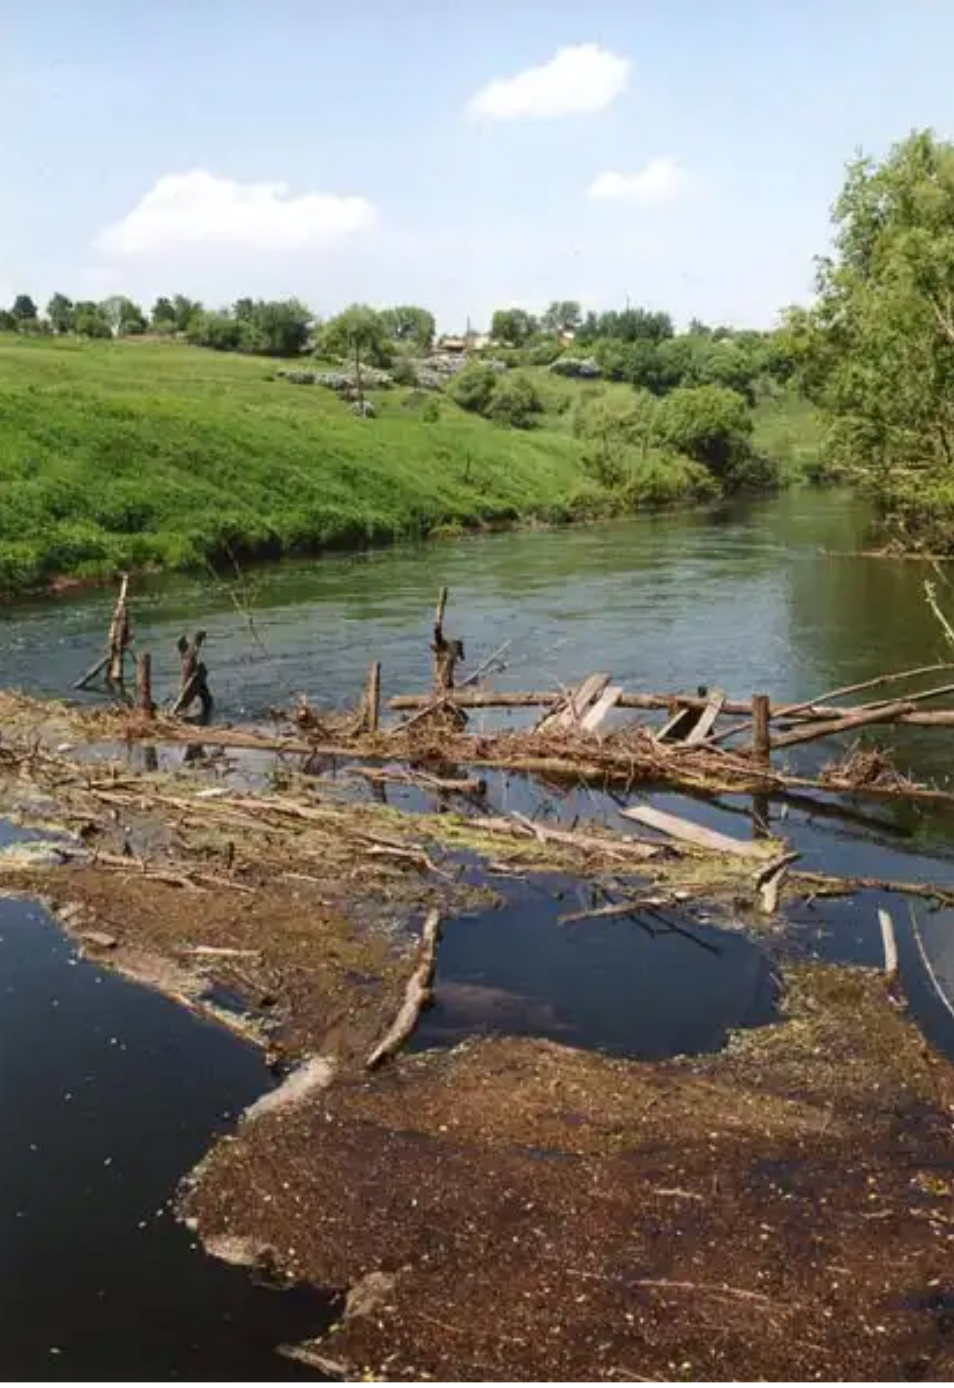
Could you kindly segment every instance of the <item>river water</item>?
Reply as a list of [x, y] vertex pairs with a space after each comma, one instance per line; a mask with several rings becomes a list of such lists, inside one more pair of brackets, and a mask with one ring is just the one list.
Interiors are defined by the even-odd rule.
[[[841, 493], [801, 491], [709, 512], [652, 516], [597, 527], [516, 532], [255, 570], [242, 576], [137, 580], [132, 595], [137, 647], [152, 651], [156, 697], [175, 692], [178, 635], [203, 628], [218, 718], [260, 720], [303, 690], [315, 706], [354, 703], [371, 659], [382, 661], [384, 695], [428, 687], [430, 627], [438, 588], [450, 587], [447, 628], [466, 643], [465, 674], [508, 640], [507, 666], [493, 681], [504, 689], [551, 688], [603, 669], [630, 690], [669, 691], [707, 684], [743, 698], [756, 691], [794, 700], [948, 655], [923, 595], [924, 566], [844, 556], [864, 544], [868, 516], [861, 502]], [[7, 944], [0, 951], [0, 1039], [18, 1055], [0, 1060], [1, 1184], [11, 1188], [0, 1208], [0, 1368], [26, 1376], [69, 1368], [61, 1342], [73, 1335], [75, 1369], [138, 1371], [153, 1356], [159, 1376], [220, 1370], [240, 1376], [230, 1345], [212, 1335], [204, 1359], [196, 1358], [200, 1316], [178, 1337], [138, 1339], [124, 1328], [136, 1305], [165, 1325], [180, 1312], [142, 1273], [142, 1258], [173, 1269], [190, 1251], [184, 1231], [150, 1235], [152, 1252], [136, 1253], [139, 1219], [165, 1198], [223, 1121], [267, 1083], [257, 1059], [160, 1000], [80, 966], [68, 972], [67, 948], [48, 924], [30, 931], [6, 909]], [[624, 920], [561, 928], [556, 905], [529, 886], [506, 889], [504, 912], [466, 919], [444, 937], [436, 1007], [416, 1044], [443, 1044], [484, 1022], [647, 1057], [719, 1045], [728, 1026], [764, 1024], [775, 1015], [774, 981], [754, 945], [702, 921], [703, 946], [676, 935], [642, 935]], [[828, 809], [768, 805], [771, 827], [804, 853], [804, 866], [843, 873], [954, 883], [954, 816], [904, 805], [844, 804], [831, 796]], [[954, 1057], [954, 1022], [936, 983], [954, 982], [954, 913], [919, 910], [920, 944], [901, 898], [869, 891], [794, 914], [786, 949], [872, 965], [881, 959], [877, 907], [887, 906], [898, 923], [904, 990], [925, 1034]], [[101, 653], [113, 604], [110, 592], [94, 591], [0, 609], [0, 683], [58, 697]], [[87, 1309], [71, 1320], [64, 1257], [81, 1187], [97, 1220], [111, 1208], [117, 1230], [81, 1244], [76, 1278], [106, 1281], [110, 1238], [116, 1267], [139, 1269], [108, 1292], [117, 1352], [107, 1353], [108, 1320]], [[893, 742], [901, 768], [941, 785], [951, 779], [951, 733], [879, 730]], [[708, 803], [665, 794], [656, 803], [737, 834], [751, 832], [752, 801], [739, 796]], [[263, 1341], [275, 1342], [267, 1315], [196, 1272], [207, 1322], [221, 1326], [239, 1307], [243, 1325], [264, 1324]], [[86, 1054], [95, 1094], [113, 1096], [96, 1111], [95, 1136], [74, 1137], [77, 1111], [57, 1096], [83, 1085], [68, 1067]], [[566, 817], [595, 814], [622, 828], [614, 801], [576, 792], [551, 808]], [[105, 1032], [135, 1031], [137, 1064], [114, 1075]], [[494, 786], [511, 806], [532, 807], [537, 793], [513, 777]], [[792, 764], [814, 770], [831, 752], [816, 746], [796, 750]], [[66, 1005], [60, 1049], [47, 1029], [53, 996]], [[116, 1187], [105, 1158], [125, 1151], [126, 1181]], [[188, 1078], [182, 1125], [169, 1127], [179, 1084]], [[175, 1045], [207, 1058], [197, 1070], [175, 1063]], [[503, 714], [475, 713], [473, 726], [491, 727]], [[59, 1297], [59, 1322], [36, 1311]], [[59, 1145], [77, 1142], [75, 1173]], [[940, 585], [940, 600], [954, 613], [954, 590]], [[137, 1130], [150, 1133], [146, 1143], [128, 1145]]]

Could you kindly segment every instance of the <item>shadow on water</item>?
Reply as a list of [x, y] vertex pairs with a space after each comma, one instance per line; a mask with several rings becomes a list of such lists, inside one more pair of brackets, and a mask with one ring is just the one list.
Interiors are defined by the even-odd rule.
[[469, 1035], [492, 1032], [547, 1037], [571, 1046], [597, 1049], [613, 1055], [649, 1059], [718, 1050], [730, 1029], [765, 1025], [776, 1019], [777, 983], [765, 954], [747, 938], [688, 916], [642, 912], [634, 917], [610, 917], [562, 923], [560, 917], [601, 905], [579, 882], [549, 876], [499, 887], [504, 903], [500, 908], [458, 917], [444, 926], [438, 961], [434, 1005], [424, 1016], [413, 1043], [417, 1049], [453, 1044]]
[[274, 1290], [255, 1283], [247, 1269], [228, 1266], [206, 1255], [168, 1210], [177, 1184], [244, 1107], [266, 1090], [271, 1080], [258, 1052], [216, 1026], [195, 1017], [172, 1002], [83, 961], [39, 906], [14, 899], [0, 901], [0, 1370], [6, 1379], [270, 1380], [315, 1379], [315, 1374], [275, 1353], [275, 1346], [319, 1333], [330, 1320], [331, 1301], [312, 1289]]

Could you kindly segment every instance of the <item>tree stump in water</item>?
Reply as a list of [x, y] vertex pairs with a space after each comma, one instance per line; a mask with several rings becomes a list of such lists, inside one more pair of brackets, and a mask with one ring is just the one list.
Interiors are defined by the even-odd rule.
[[[463, 641], [445, 636], [443, 625], [448, 590], [442, 587], [438, 603], [431, 647], [433, 659], [433, 680], [435, 697], [444, 700], [452, 696], [455, 686], [455, 673], [457, 662], [465, 659]], [[434, 710], [433, 719], [457, 730], [461, 729], [469, 722], [466, 713], [452, 704], [442, 703]]]
[[208, 686], [208, 674], [206, 665], [198, 660], [198, 654], [206, 638], [205, 631], [198, 631], [191, 642], [185, 635], [181, 636], [177, 644], [181, 664], [180, 681], [180, 691], [172, 711], [173, 716], [177, 716], [185, 711], [197, 699], [200, 703], [200, 718], [206, 722], [211, 716], [213, 705], [213, 699]]

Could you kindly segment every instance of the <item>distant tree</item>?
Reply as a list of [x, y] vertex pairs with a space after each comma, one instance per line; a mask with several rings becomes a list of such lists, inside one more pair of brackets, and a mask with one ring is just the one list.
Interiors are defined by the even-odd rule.
[[190, 322], [194, 316], [203, 312], [203, 306], [199, 301], [191, 299], [181, 294], [175, 294], [173, 301], [176, 332], [183, 333], [187, 332]]
[[321, 348], [323, 353], [345, 359], [354, 365], [359, 404], [363, 403], [363, 391], [361, 373], [362, 364], [370, 362], [375, 365], [386, 363], [389, 359], [389, 341], [382, 315], [367, 305], [353, 304], [327, 323], [322, 333]]
[[389, 308], [382, 311], [380, 315], [387, 335], [396, 342], [410, 346], [421, 351], [428, 351], [432, 347], [436, 329], [434, 315], [424, 308], [408, 305]]
[[198, 311], [190, 317], [187, 332], [188, 341], [194, 345], [206, 347], [219, 351], [236, 351], [242, 342], [243, 327], [228, 311]]
[[520, 308], [494, 311], [491, 326], [491, 338], [513, 348], [521, 348], [537, 330], [536, 320], [531, 314]]
[[0, 309], [0, 332], [17, 332], [19, 325], [18, 320], [10, 309]]
[[114, 337], [143, 334], [147, 327], [147, 321], [141, 308], [126, 296], [114, 295], [103, 301], [101, 305], [102, 313]]
[[581, 306], [577, 301], [552, 301], [544, 313], [541, 322], [541, 327], [546, 333], [554, 335], [566, 332], [576, 332], [580, 327], [583, 321]]
[[174, 305], [168, 297], [160, 296], [155, 300], [150, 315], [150, 322], [154, 331], [160, 333], [170, 333], [176, 331], [176, 313]]
[[243, 299], [236, 302], [233, 311], [233, 320], [239, 325], [241, 332], [241, 348], [245, 351], [280, 357], [294, 357], [304, 351], [309, 341], [313, 319], [310, 310], [297, 299], [279, 301], [252, 301]]
[[74, 310], [74, 330], [78, 335], [95, 339], [103, 339], [112, 337], [112, 332], [100, 305], [90, 301], [81, 301], [76, 303]]
[[73, 303], [69, 298], [61, 293], [54, 293], [47, 306], [46, 313], [54, 333], [63, 334], [73, 331], [74, 326], [75, 312]]
[[30, 296], [25, 294], [20, 294], [16, 298], [12, 307], [12, 314], [17, 320], [19, 328], [23, 329], [34, 325], [38, 319], [38, 312], [36, 304]]

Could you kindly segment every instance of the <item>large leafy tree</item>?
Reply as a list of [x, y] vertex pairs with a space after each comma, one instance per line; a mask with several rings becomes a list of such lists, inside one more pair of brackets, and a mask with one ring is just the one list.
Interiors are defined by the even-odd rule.
[[551, 334], [557, 334], [565, 332], [576, 332], [583, 322], [583, 316], [580, 304], [576, 301], [570, 300], [551, 302], [541, 320], [541, 326], [544, 331]]
[[46, 313], [53, 331], [58, 334], [63, 334], [73, 331], [75, 319], [75, 309], [72, 301], [65, 295], [59, 292], [53, 294], [47, 306]]
[[15, 299], [11, 311], [21, 327], [26, 327], [34, 325], [39, 317], [37, 307], [32, 297], [26, 294], [18, 294]]
[[491, 326], [491, 335], [494, 340], [514, 348], [521, 348], [537, 330], [537, 320], [526, 310], [519, 308], [494, 311]]
[[380, 315], [387, 336], [397, 343], [405, 344], [421, 351], [428, 351], [433, 343], [436, 327], [434, 315], [427, 309], [411, 305], [402, 305], [383, 310]]
[[146, 331], [147, 323], [142, 310], [137, 304], [126, 296], [115, 295], [104, 300], [101, 306], [103, 315], [112, 333], [116, 337], [141, 334]]
[[885, 500], [915, 514], [925, 503], [925, 485], [948, 487], [954, 505], [954, 147], [924, 130], [895, 145], [881, 164], [862, 156], [851, 164], [833, 215], [837, 231], [833, 253], [818, 263], [817, 301], [809, 312], [790, 312], [780, 337], [806, 389], [822, 407], [830, 422], [830, 444], [838, 460], [857, 469]]
[[369, 361], [375, 364], [385, 362], [388, 358], [389, 340], [382, 315], [367, 305], [353, 304], [326, 324], [321, 337], [321, 352], [353, 362], [355, 373], [355, 381], [359, 402], [363, 402], [362, 364]]

